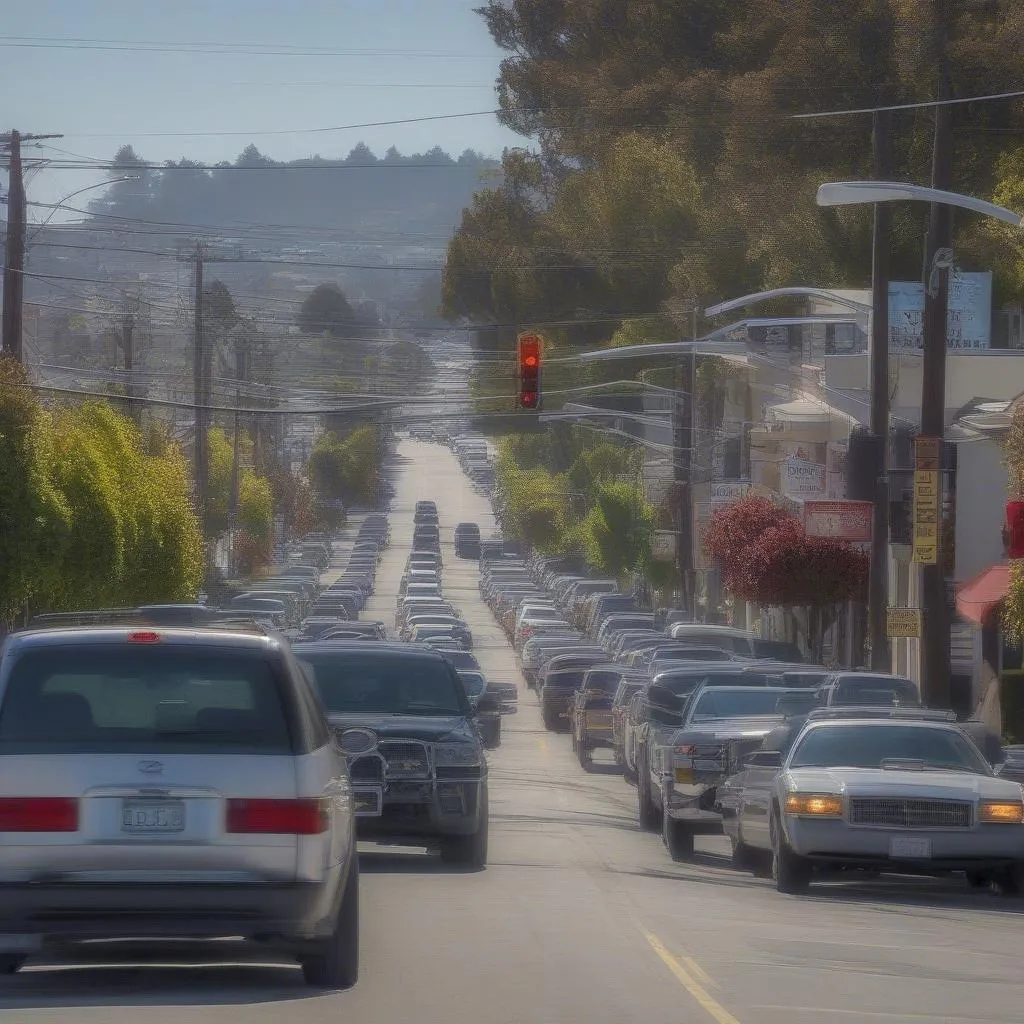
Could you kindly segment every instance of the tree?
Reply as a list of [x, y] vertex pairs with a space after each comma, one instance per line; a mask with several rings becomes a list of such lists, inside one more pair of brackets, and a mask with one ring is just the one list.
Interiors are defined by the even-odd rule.
[[347, 505], [373, 502], [378, 495], [380, 466], [383, 456], [383, 449], [377, 432], [372, 426], [362, 426], [343, 437], [329, 431], [319, 438], [310, 456], [308, 470], [310, 482], [322, 504], [340, 501]]
[[581, 530], [583, 548], [589, 564], [603, 573], [621, 580], [631, 573], [644, 577], [652, 562], [651, 552], [654, 524], [654, 509], [644, 501], [642, 489], [636, 484], [624, 482], [602, 482], [597, 485], [595, 496], [596, 502], [585, 517]]
[[705, 549], [722, 566], [725, 588], [741, 599], [762, 605], [805, 609], [808, 638], [814, 657], [820, 661], [822, 640], [836, 609], [843, 601], [865, 600], [869, 568], [869, 555], [849, 543], [829, 538], [807, 537], [801, 521], [762, 497], [748, 496], [717, 511], [712, 516], [704, 540]]
[[328, 334], [335, 338], [352, 337], [359, 324], [358, 317], [342, 291], [338, 286], [331, 284], [323, 284], [317, 286], [305, 299], [300, 309], [297, 320], [298, 326], [308, 334]]

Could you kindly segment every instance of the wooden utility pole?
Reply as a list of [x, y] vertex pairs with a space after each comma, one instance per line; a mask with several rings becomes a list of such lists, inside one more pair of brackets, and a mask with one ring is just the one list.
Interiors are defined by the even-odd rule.
[[236, 375], [235, 404], [233, 428], [233, 453], [229, 503], [230, 543], [231, 569], [234, 576], [237, 571], [237, 562], [235, 552], [235, 543], [240, 500], [241, 424], [240, 410], [241, 404], [241, 390], [246, 371], [246, 352], [241, 342], [236, 342], [235, 354], [236, 358]]
[[[924, 299], [921, 437], [937, 439], [940, 471], [945, 423], [945, 386], [948, 320], [949, 281], [953, 268], [952, 233], [952, 208], [945, 204], [931, 204], [929, 221]], [[937, 526], [936, 562], [921, 565], [920, 606], [922, 611], [921, 666], [921, 697], [927, 705], [942, 708], [950, 707], [950, 647], [951, 619], [941, 547], [941, 521]], [[947, 191], [952, 187], [953, 109], [949, 103], [936, 106], [931, 187]], [[939, 12], [939, 100], [948, 100], [951, 94], [945, 34], [946, 22]], [[938, 503], [941, 510], [941, 471]]]
[[193, 363], [194, 389], [194, 467], [196, 506], [202, 527], [205, 545], [208, 534], [208, 449], [207, 441], [208, 413], [206, 398], [206, 359], [203, 317], [203, 262], [204, 256], [202, 244], [198, 243], [194, 254], [195, 266], [194, 291], [194, 340]]
[[674, 408], [674, 427], [673, 462], [677, 509], [677, 562], [681, 603], [684, 610], [696, 621], [694, 572], [695, 568], [692, 472], [696, 385], [696, 312], [691, 350], [683, 356], [681, 367], [681, 379]]
[[[870, 421], [880, 458], [875, 488], [872, 544], [869, 583], [869, 635], [871, 647], [871, 668], [876, 671], [891, 672], [891, 658], [886, 624], [888, 603], [889, 509], [890, 502], [888, 472], [890, 443], [889, 344], [889, 300], [891, 212], [887, 203], [875, 203], [874, 207], [872, 287], [872, 324], [870, 358], [871, 404]], [[876, 110], [873, 115], [873, 148], [875, 181], [889, 181], [892, 175], [891, 111]]]
[[123, 291], [122, 296], [121, 343], [123, 354], [123, 360], [127, 378], [128, 412], [133, 419], [138, 420], [138, 411], [135, 400], [134, 361], [134, 334], [136, 323], [134, 311], [127, 293]]
[[3, 282], [2, 341], [3, 353], [19, 362], [23, 362], [23, 302], [27, 215], [27, 202], [24, 183], [21, 147], [23, 142], [63, 137], [59, 135], [23, 135], [15, 129], [3, 141], [8, 149], [9, 183], [7, 201], [7, 227]]

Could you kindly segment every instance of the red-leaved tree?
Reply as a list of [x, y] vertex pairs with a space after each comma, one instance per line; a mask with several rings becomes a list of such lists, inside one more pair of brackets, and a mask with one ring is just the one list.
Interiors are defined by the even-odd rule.
[[820, 661], [823, 636], [841, 602], [865, 599], [869, 569], [869, 555], [845, 541], [807, 536], [801, 521], [765, 498], [749, 496], [713, 513], [704, 540], [706, 550], [721, 565], [725, 587], [738, 597], [758, 604], [806, 609], [808, 637], [815, 657]]

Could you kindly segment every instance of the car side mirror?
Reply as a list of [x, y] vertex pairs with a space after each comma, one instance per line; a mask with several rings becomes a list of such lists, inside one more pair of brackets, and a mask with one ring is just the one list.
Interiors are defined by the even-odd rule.
[[472, 701], [477, 712], [495, 713], [501, 711], [501, 702], [497, 695], [486, 691]]
[[746, 767], [759, 768], [781, 768], [783, 761], [783, 755], [781, 751], [775, 750], [764, 750], [753, 752], [747, 756], [744, 763]]

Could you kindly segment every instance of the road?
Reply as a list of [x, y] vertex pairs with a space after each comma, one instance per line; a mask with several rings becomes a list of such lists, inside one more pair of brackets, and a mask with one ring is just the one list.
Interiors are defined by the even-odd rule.
[[[146, 1018], [147, 1024], [365, 1021], [374, 1024], [625, 1024], [821, 1024], [1009, 1022], [1024, 1019], [1024, 991], [1016, 950], [1024, 906], [953, 886], [916, 882], [825, 886], [802, 898], [780, 896], [769, 883], [729, 870], [722, 838], [700, 840], [693, 864], [673, 865], [657, 836], [638, 831], [633, 790], [611, 772], [583, 773], [566, 738], [544, 732], [533, 694], [521, 688], [521, 713], [505, 721], [503, 746], [491, 754], [491, 838], [489, 867], [482, 873], [464, 874], [420, 853], [368, 852], [362, 857], [363, 952], [361, 981], [351, 993], [321, 994], [306, 990], [294, 965], [257, 963], [218, 952], [200, 964], [105, 968], [40, 962], [0, 985], [0, 1013], [14, 1020], [114, 1024]], [[490, 679], [520, 682], [512, 653], [477, 594], [477, 565], [454, 559], [451, 530], [459, 520], [479, 521], [485, 537], [493, 522], [448, 450], [403, 440], [398, 453], [392, 545], [383, 559], [377, 590], [364, 615], [392, 624], [397, 586], [412, 535], [412, 505], [417, 499], [434, 498], [440, 509], [447, 589], [479, 639], [478, 655]]]

